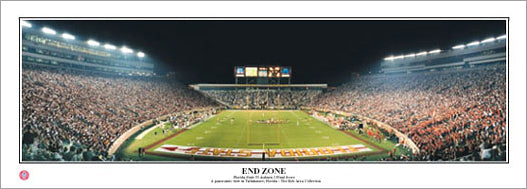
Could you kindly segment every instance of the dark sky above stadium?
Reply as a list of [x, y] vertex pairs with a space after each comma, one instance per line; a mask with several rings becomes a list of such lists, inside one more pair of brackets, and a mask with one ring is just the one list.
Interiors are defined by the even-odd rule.
[[212, 21], [184, 20], [141, 20], [137, 21], [99, 20], [73, 20], [51, 21], [30, 21], [37, 27], [47, 26], [60, 32], [68, 32], [76, 36], [78, 40], [93, 39], [103, 43], [108, 42], [118, 46], [125, 45], [133, 49], [140, 49], [150, 58], [156, 60], [156, 72], [175, 71], [178, 79], [184, 83], [234, 83], [233, 67], [237, 65], [277, 65], [292, 66], [292, 83], [327, 83], [333, 87], [349, 80], [352, 72], [366, 73], [376, 69], [383, 58], [392, 54], [397, 55], [438, 48], [449, 49], [455, 45], [504, 34], [506, 30], [505, 21], [453, 21], [427, 20], [415, 21], [333, 20], [298, 20], [294, 21], [280, 20], [218, 20]]

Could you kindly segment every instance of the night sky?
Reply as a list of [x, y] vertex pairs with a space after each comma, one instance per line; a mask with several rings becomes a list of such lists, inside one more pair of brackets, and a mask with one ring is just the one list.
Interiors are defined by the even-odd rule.
[[67, 32], [76, 36], [78, 40], [95, 39], [103, 44], [107, 42], [117, 46], [125, 45], [130, 48], [142, 50], [150, 58], [154, 59], [156, 64], [156, 72], [174, 71], [180, 81], [187, 84], [196, 83], [234, 83], [233, 67], [237, 65], [275, 65], [292, 66], [292, 83], [326, 83], [333, 87], [349, 80], [352, 72], [365, 73], [376, 70], [384, 57], [440, 48], [446, 50], [455, 45], [505, 34], [506, 28], [505, 21], [348, 21], [344, 20], [338, 21], [289, 21], [283, 20], [261, 21], [218, 20], [214, 21], [177, 21], [158, 21], [150, 20], [136, 21], [70, 20], [68, 21], [29, 21], [37, 28], [45, 26], [55, 29], [58, 33]]

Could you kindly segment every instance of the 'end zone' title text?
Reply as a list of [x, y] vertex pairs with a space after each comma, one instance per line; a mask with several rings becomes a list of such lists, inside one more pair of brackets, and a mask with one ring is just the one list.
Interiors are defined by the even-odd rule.
[[242, 174], [286, 174], [286, 168], [242, 168]]

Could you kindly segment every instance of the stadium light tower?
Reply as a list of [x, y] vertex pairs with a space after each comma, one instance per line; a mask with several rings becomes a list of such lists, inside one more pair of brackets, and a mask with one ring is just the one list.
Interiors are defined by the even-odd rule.
[[116, 48], [116, 46], [110, 44], [106, 44], [105, 43], [104, 48], [110, 50], [115, 50]]
[[87, 44], [91, 46], [99, 46], [100, 44], [100, 43], [94, 40], [91, 40], [91, 39], [87, 41]]
[[457, 45], [451, 48], [453, 49], [457, 50], [455, 49], [461, 49], [465, 48], [465, 45], [461, 44], [462, 45]]
[[28, 22], [23, 20], [22, 19], [21, 24], [24, 28], [25, 27], [31, 28], [32, 26], [33, 25]]
[[56, 33], [56, 31], [52, 29], [45, 27], [44, 26], [41, 30], [42, 32], [46, 34], [55, 35]]
[[479, 41], [475, 41], [470, 43], [469, 44], [468, 42], [467, 47], [476, 46], [480, 44], [480, 42]]
[[64, 33], [60, 36], [62, 36], [62, 38], [72, 40], [76, 39], [74, 38], [76, 37], [72, 35], [67, 33]]
[[138, 52], [137, 55], [139, 58], [142, 58], [146, 55], [142, 52]]
[[120, 48], [121, 52], [126, 53], [133, 53], [133, 50], [126, 47], [126, 46], [122, 46], [124, 47]]

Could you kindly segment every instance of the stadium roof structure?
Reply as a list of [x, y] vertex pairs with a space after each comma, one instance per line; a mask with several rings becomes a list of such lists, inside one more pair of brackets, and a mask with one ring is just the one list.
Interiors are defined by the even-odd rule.
[[[22, 32], [41, 32], [48, 35], [46, 36], [48, 37], [61, 40], [65, 40], [65, 42], [84, 46], [88, 46], [91, 48], [95, 48], [100, 46], [101, 50], [105, 50], [109, 53], [113, 53], [114, 54], [118, 52], [122, 52], [122, 54], [133, 53], [135, 50], [131, 49], [124, 45], [117, 51], [113, 51], [117, 49], [116, 46], [105, 42], [103, 46], [102, 43], [94, 39], [78, 39], [76, 36], [66, 32], [61, 33], [49, 27], [43, 27], [39, 29], [34, 25], [27, 21], [23, 20], [22, 19], [21, 24], [23, 28]], [[144, 52], [138, 51], [136, 54], [137, 58], [143, 58], [146, 56]]]
[[498, 62], [506, 60], [506, 35], [502, 35], [502, 36], [483, 39], [482, 41], [475, 41], [465, 44], [459, 44], [454, 46], [449, 50], [444, 50], [438, 49], [426, 52], [426, 51], [404, 55], [386, 57], [381, 63], [381, 73], [389, 73], [408, 72], [450, 67]]

